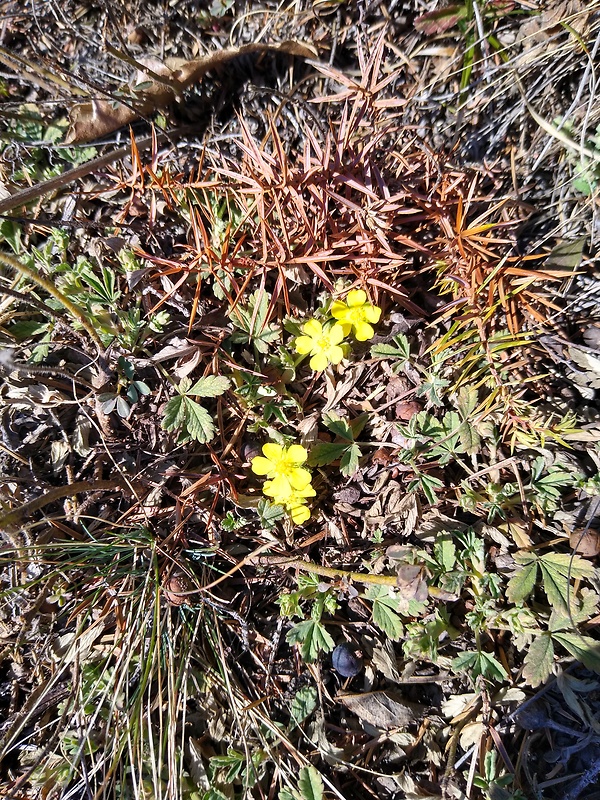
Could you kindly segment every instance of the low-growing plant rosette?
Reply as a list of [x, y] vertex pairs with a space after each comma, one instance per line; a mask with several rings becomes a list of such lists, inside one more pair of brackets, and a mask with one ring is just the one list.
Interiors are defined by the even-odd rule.
[[257, 456], [252, 459], [251, 468], [256, 475], [263, 476], [267, 478], [263, 486], [263, 492], [273, 503], [283, 506], [294, 523], [301, 524], [310, 518], [310, 510], [306, 504], [307, 498], [315, 496], [315, 491], [311, 484], [311, 472], [302, 466], [308, 458], [308, 451], [302, 445], [291, 445], [287, 447], [269, 441], [262, 448], [263, 456]]
[[358, 341], [366, 341], [372, 338], [375, 333], [373, 325], [379, 322], [383, 310], [369, 302], [365, 291], [360, 289], [348, 292], [345, 301], [339, 300], [334, 301], [331, 307], [330, 313], [342, 328], [345, 338], [352, 332]]
[[337, 324], [325, 326], [316, 319], [309, 319], [302, 327], [303, 334], [295, 339], [294, 346], [299, 355], [311, 355], [309, 366], [316, 372], [324, 371], [330, 364], [338, 365], [344, 356], [344, 349], [341, 345], [344, 339], [344, 331], [342, 326]]

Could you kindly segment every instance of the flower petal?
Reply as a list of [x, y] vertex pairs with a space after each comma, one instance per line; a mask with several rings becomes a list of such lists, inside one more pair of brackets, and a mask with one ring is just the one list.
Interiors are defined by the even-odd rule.
[[342, 348], [336, 345], [329, 348], [327, 352], [327, 358], [329, 362], [335, 365], [340, 363], [344, 356], [344, 352]]
[[322, 327], [321, 323], [314, 319], [309, 319], [302, 327], [302, 331], [308, 336], [312, 338], [320, 338], [322, 335]]
[[307, 459], [308, 455], [306, 448], [300, 445], [291, 445], [287, 451], [287, 459], [291, 462], [295, 464], [300, 464], [304, 463]]
[[382, 311], [379, 307], [371, 305], [366, 305], [364, 311], [364, 316], [367, 321], [371, 323], [378, 323], [381, 316]]
[[331, 328], [328, 333], [328, 339], [331, 345], [336, 345], [343, 341], [344, 335], [344, 330], [343, 326], [336, 322]]
[[366, 341], [370, 339], [374, 336], [374, 330], [371, 325], [365, 322], [357, 322], [354, 327], [355, 329], [355, 336], [358, 341]]
[[303, 468], [295, 468], [286, 478], [286, 480], [293, 489], [297, 491], [302, 491], [311, 483], [311, 475], [309, 471]]
[[269, 442], [263, 445], [262, 449], [263, 455], [272, 462], [274, 467], [283, 459], [284, 455], [284, 449], [280, 444]]
[[348, 309], [347, 305], [343, 301], [335, 300], [332, 304], [330, 312], [333, 317], [337, 319], [343, 319], [344, 316]]
[[348, 307], [353, 307], [360, 306], [364, 305], [367, 301], [367, 296], [364, 290], [358, 289], [360, 290], [351, 290], [348, 294], [346, 300]]
[[263, 493], [268, 496], [273, 498], [277, 498], [277, 502], [285, 502], [287, 498], [289, 498], [293, 490], [287, 477], [283, 475], [276, 475], [273, 480], [265, 482], [263, 489]]
[[289, 509], [289, 513], [293, 522], [296, 524], [302, 524], [309, 519], [311, 514], [310, 509], [306, 505], [300, 504]]
[[309, 363], [311, 368], [312, 369], [317, 372], [324, 371], [327, 367], [329, 362], [327, 357], [324, 352], [319, 352], [311, 358]]
[[296, 352], [303, 355], [307, 354], [311, 352], [313, 348], [313, 339], [308, 336], [301, 336], [296, 338], [294, 345]]
[[261, 456], [257, 456], [252, 459], [251, 464], [251, 470], [257, 475], [267, 475], [271, 472], [273, 472], [274, 466], [273, 462], [270, 460]]

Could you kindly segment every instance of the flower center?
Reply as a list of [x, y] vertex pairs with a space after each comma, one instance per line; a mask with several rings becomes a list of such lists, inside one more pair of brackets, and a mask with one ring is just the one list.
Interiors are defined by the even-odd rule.
[[327, 350], [330, 346], [330, 342], [328, 338], [323, 336], [317, 340], [316, 341], [316, 345], [318, 349], [323, 351]]

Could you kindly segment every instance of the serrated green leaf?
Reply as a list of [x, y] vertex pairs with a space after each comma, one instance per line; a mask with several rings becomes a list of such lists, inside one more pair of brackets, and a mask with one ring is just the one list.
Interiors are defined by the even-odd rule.
[[348, 448], [348, 444], [336, 443], [317, 442], [311, 449], [307, 462], [309, 466], [321, 466], [330, 464], [340, 459]]
[[352, 434], [355, 440], [359, 436], [369, 420], [371, 415], [365, 411], [349, 422]]
[[257, 511], [263, 528], [267, 530], [275, 526], [276, 522], [282, 519], [285, 515], [285, 510], [283, 506], [272, 503], [265, 498], [262, 498], [257, 505]]
[[353, 444], [348, 446], [340, 461], [340, 472], [346, 477], [350, 477], [354, 475], [358, 468], [361, 451], [357, 444]]
[[296, 644], [300, 646], [300, 651], [303, 659], [307, 662], [311, 662], [315, 661], [321, 651], [328, 652], [334, 648], [334, 641], [322, 623], [314, 619], [310, 619], [299, 623], [290, 629], [286, 637], [286, 641], [290, 644]]
[[212, 418], [206, 409], [194, 401], [187, 397], [183, 398], [185, 411], [185, 426], [190, 437], [201, 443], [205, 443], [214, 438], [216, 431]]
[[310, 765], [301, 769], [299, 773], [299, 779], [298, 784], [299, 790], [302, 800], [323, 800], [324, 788], [323, 781], [319, 772], [314, 766]]
[[49, 331], [50, 325], [48, 322], [40, 322], [28, 320], [20, 320], [7, 327], [8, 333], [18, 341], [23, 341], [34, 335]]
[[199, 379], [191, 388], [187, 390], [186, 394], [207, 397], [215, 397], [221, 395], [230, 388], [230, 381], [227, 377], [216, 375], [209, 375]]
[[410, 358], [410, 344], [407, 338], [404, 334], [398, 334], [393, 337], [394, 345], [384, 343], [372, 345], [370, 349], [371, 356], [374, 358], [384, 358], [397, 359], [402, 364]]
[[569, 579], [591, 577], [594, 572], [593, 565], [578, 556], [556, 553], [549, 553], [537, 559], [542, 573], [542, 581], [549, 603], [559, 611], [568, 611], [571, 591]]
[[535, 638], [529, 647], [524, 660], [523, 675], [530, 685], [534, 688], [545, 682], [551, 673], [554, 660], [554, 649], [551, 636], [544, 632], [543, 634]]
[[477, 407], [479, 401], [477, 389], [471, 386], [463, 386], [458, 390], [456, 405], [458, 411], [461, 417], [465, 422], [472, 418], [473, 414]]
[[404, 631], [404, 627], [398, 613], [399, 607], [399, 603], [398, 599], [390, 595], [389, 588], [382, 586], [370, 586], [365, 593], [365, 597], [372, 601], [372, 615], [373, 623], [378, 627], [392, 639], [396, 641], [400, 639]]
[[465, 420], [460, 426], [458, 430], [459, 439], [460, 441], [461, 451], [471, 455], [476, 453], [480, 450], [481, 441], [479, 433], [473, 428], [469, 422]]
[[318, 703], [318, 694], [317, 689], [313, 686], [303, 686], [296, 694], [291, 704], [290, 717], [290, 724], [292, 729], [300, 724], [313, 713]]
[[452, 663], [453, 670], [461, 672], [468, 672], [473, 681], [480, 676], [493, 681], [502, 681], [507, 679], [507, 674], [500, 662], [491, 654], [483, 651], [472, 651], [463, 653], [454, 659]]
[[592, 637], [585, 636], [575, 633], [555, 632], [553, 635], [554, 640], [559, 642], [576, 660], [582, 663], [589, 669], [600, 674], [600, 642]]
[[335, 412], [330, 412], [323, 415], [323, 424], [333, 433], [337, 436], [349, 442], [354, 442], [354, 436], [351, 428], [347, 421], [338, 416]]
[[437, 562], [442, 567], [446, 573], [453, 569], [456, 559], [456, 547], [452, 540], [449, 536], [441, 536], [436, 541], [434, 545], [434, 555]]
[[537, 555], [529, 553], [517, 553], [514, 560], [523, 565], [509, 581], [507, 587], [507, 597], [510, 602], [518, 604], [524, 601], [531, 593], [535, 586], [537, 574]]

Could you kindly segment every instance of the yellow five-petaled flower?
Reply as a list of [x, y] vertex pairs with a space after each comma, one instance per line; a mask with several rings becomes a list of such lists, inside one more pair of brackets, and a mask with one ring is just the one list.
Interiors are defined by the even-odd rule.
[[254, 473], [269, 478], [264, 485], [264, 493], [280, 501], [284, 498], [291, 496], [293, 492], [301, 492], [309, 486], [311, 481], [311, 475], [309, 471], [301, 466], [307, 459], [308, 454], [306, 449], [300, 445], [292, 445], [287, 448], [273, 442], [264, 444], [262, 448], [263, 456], [257, 456], [251, 460], [251, 468]]
[[335, 300], [331, 307], [331, 313], [342, 328], [344, 336], [348, 335], [353, 328], [355, 337], [359, 341], [365, 341], [374, 337], [374, 330], [372, 325], [378, 322], [382, 313], [380, 308], [368, 302], [367, 294], [362, 290], [351, 290], [348, 294], [345, 301]]
[[296, 338], [295, 343], [295, 350], [302, 355], [310, 354], [311, 358], [309, 363], [311, 368], [316, 371], [324, 371], [329, 364], [339, 364], [345, 354], [340, 344], [344, 338], [344, 328], [337, 323], [325, 329], [320, 322], [312, 318], [302, 326], [303, 335]]

